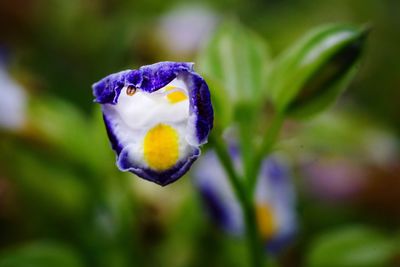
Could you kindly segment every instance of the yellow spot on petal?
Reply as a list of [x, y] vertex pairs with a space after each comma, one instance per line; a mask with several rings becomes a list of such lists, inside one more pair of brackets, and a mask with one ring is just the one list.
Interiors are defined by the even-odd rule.
[[179, 155], [178, 133], [174, 128], [168, 125], [164, 124], [158, 124], [148, 131], [144, 139], [144, 157], [146, 162], [149, 166], [151, 168], [158, 171], [163, 171], [168, 169], [175, 165], [178, 159]]
[[267, 204], [261, 204], [263, 205], [258, 204], [257, 206], [256, 204], [256, 214], [259, 231], [263, 239], [266, 240], [270, 239], [276, 232], [277, 230], [277, 223], [274, 216], [273, 211], [269, 205]]
[[[176, 91], [171, 93], [166, 96], [170, 103], [177, 103], [186, 100], [187, 98], [186, 94], [180, 91]], [[173, 86], [168, 86], [164, 89], [167, 91], [174, 90], [172, 89], [178, 88]]]

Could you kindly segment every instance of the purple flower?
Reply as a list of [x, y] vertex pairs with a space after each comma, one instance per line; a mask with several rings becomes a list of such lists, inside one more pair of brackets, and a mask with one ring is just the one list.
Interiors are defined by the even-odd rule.
[[213, 113], [208, 86], [202, 77], [193, 71], [193, 63], [169, 62], [161, 62], [152, 65], [144, 66], [136, 70], [128, 70], [109, 75], [93, 85], [93, 91], [95, 98], [95, 102], [102, 104], [103, 117], [108, 135], [113, 149], [117, 155], [117, 166], [122, 171], [129, 171], [143, 178], [164, 186], [175, 181], [187, 172], [190, 167], [200, 154], [199, 146], [207, 142], [208, 135], [213, 125]]
[[26, 124], [27, 116], [27, 107], [28, 97], [27, 93], [21, 85], [16, 82], [7, 70], [5, 66], [6, 62], [2, 62], [4, 57], [7, 55], [1, 55], [5, 52], [0, 49], [0, 130], [8, 130], [15, 131], [22, 130]]
[[[254, 202], [259, 232], [267, 250], [273, 253], [279, 252], [282, 249], [292, 240], [297, 228], [297, 224], [295, 212], [295, 195], [289, 172], [282, 160], [274, 157], [264, 160], [259, 174], [254, 198]], [[195, 183], [198, 188], [206, 210], [213, 221], [228, 233], [239, 236], [243, 235], [245, 230], [244, 225], [243, 212], [224, 171], [216, 155], [212, 150], [203, 155], [196, 165], [194, 172]], [[238, 172], [241, 170], [239, 153], [231, 153], [232, 158], [236, 166]]]

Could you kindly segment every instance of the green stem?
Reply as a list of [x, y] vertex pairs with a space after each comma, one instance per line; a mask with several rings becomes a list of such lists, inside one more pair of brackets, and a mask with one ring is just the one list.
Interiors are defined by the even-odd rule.
[[[254, 140], [255, 118], [257, 118], [257, 114], [253, 105], [247, 105], [242, 103], [242, 104], [237, 106], [237, 112], [235, 116], [238, 127], [238, 133], [241, 157], [243, 169], [243, 175], [247, 178], [251, 176], [252, 170], [255, 155], [254, 150], [255, 145]], [[248, 186], [248, 184], [245, 185]]]
[[218, 133], [214, 133], [214, 134], [210, 136], [211, 141], [215, 149], [219, 159], [225, 170], [236, 195], [240, 201], [241, 201], [246, 198], [246, 193], [242, 185], [241, 179], [240, 178], [237, 174], [235, 170], [234, 166], [225, 143], [221, 138], [215, 136], [219, 134]]
[[249, 187], [250, 195], [253, 195], [256, 187], [257, 179], [263, 159], [271, 152], [276, 141], [285, 118], [284, 114], [278, 112], [273, 118], [271, 123], [265, 134], [259, 149], [256, 153], [252, 166], [249, 170], [248, 176], [249, 180]]
[[260, 237], [258, 230], [258, 226], [253, 202], [247, 194], [246, 200], [242, 203], [242, 207], [244, 212], [244, 216], [246, 231], [246, 237], [248, 245], [249, 252], [252, 258], [251, 257], [252, 262], [251, 266], [256, 267], [260, 267], [264, 266], [265, 256], [262, 247]]
[[[245, 161], [245, 174], [248, 179], [243, 179], [237, 174], [227, 147], [224, 141], [218, 136], [221, 136], [219, 132], [215, 131], [211, 137], [211, 141], [222, 164], [227, 174], [228, 178], [239, 201], [243, 211], [246, 231], [246, 239], [248, 244], [249, 254], [251, 258], [251, 267], [262, 267], [264, 264], [264, 254], [262, 249], [253, 200], [257, 179], [261, 164], [266, 155], [270, 153], [277, 138], [284, 121], [284, 115], [279, 113], [274, 116], [270, 126], [266, 132], [259, 149], [255, 154], [253, 162]], [[245, 182], [247, 181], [249, 182], [247, 188]], [[242, 133], [244, 138], [248, 136]]]
[[253, 200], [251, 195], [247, 193], [246, 189], [243, 183], [244, 179], [241, 179], [236, 172], [232, 161], [225, 143], [222, 139], [215, 136], [218, 134], [214, 134], [211, 138], [213, 144], [217, 154], [223, 166], [227, 173], [228, 178], [241, 205], [244, 215], [244, 219], [246, 231], [246, 239], [248, 244], [249, 254], [251, 258], [251, 267], [263, 267], [263, 254], [257, 226], [256, 215], [255, 213]]

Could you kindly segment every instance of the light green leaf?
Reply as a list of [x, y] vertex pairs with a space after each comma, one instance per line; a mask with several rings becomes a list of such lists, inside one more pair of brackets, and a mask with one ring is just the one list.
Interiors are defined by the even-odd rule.
[[232, 107], [236, 102], [249, 102], [253, 103], [261, 101], [265, 90], [265, 86], [266, 72], [269, 60], [268, 49], [265, 41], [239, 24], [231, 21], [221, 25], [204, 50], [200, 55], [198, 59], [198, 71], [216, 82], [212, 82], [214, 86], [219, 85], [217, 88], [210, 86], [211, 93], [221, 94], [223, 92], [224, 97], [218, 97], [216, 101], [222, 101], [221, 106], [228, 108]]
[[355, 73], [355, 67], [359, 61], [362, 49], [364, 45], [367, 33], [366, 29], [345, 25], [335, 25], [337, 24], [319, 27], [306, 35], [281, 55], [276, 61], [273, 68], [269, 74], [268, 85], [272, 100], [278, 111], [293, 115], [303, 116], [314, 114], [322, 110], [332, 103], [347, 85]]
[[370, 228], [359, 226], [353, 226], [331, 232], [321, 236], [314, 242], [309, 253], [306, 266], [313, 267], [367, 267], [386, 266], [394, 254], [394, 242], [380, 232]]

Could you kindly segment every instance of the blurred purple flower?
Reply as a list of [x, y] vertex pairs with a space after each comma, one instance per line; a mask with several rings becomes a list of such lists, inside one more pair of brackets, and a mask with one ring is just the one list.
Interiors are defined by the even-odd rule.
[[208, 39], [216, 25], [218, 20], [216, 15], [212, 10], [200, 5], [189, 5], [185, 6], [181, 6], [170, 11], [160, 18], [157, 36], [164, 48], [176, 55], [190, 55], [199, 49]]
[[[10, 75], [6, 69], [5, 63], [6, 63], [5, 59], [6, 55], [1, 55], [0, 66], [0, 127], [9, 130], [19, 130], [25, 125], [26, 117], [27, 95], [25, 91]], [[5, 51], [0, 51], [1, 54]]]
[[365, 170], [365, 166], [350, 159], [342, 158], [322, 159], [322, 158], [317, 161], [305, 164], [304, 164], [302, 169], [304, 174], [307, 185], [307, 189], [314, 195], [321, 199], [324, 199], [330, 201], [338, 201], [347, 200], [353, 197], [363, 189], [367, 181], [367, 174]]
[[[271, 252], [278, 252], [290, 243], [297, 229], [297, 224], [295, 212], [295, 195], [294, 190], [289, 172], [282, 160], [272, 157], [263, 161], [257, 184], [254, 200], [259, 231], [267, 249]], [[212, 220], [216, 222], [222, 229], [231, 234], [241, 236], [244, 232], [243, 212], [239, 203], [235, 196], [217, 156], [212, 150], [204, 154], [197, 164], [194, 172], [195, 184], [199, 190], [206, 209]], [[231, 153], [237, 169], [240, 170], [241, 167], [238, 153]]]

